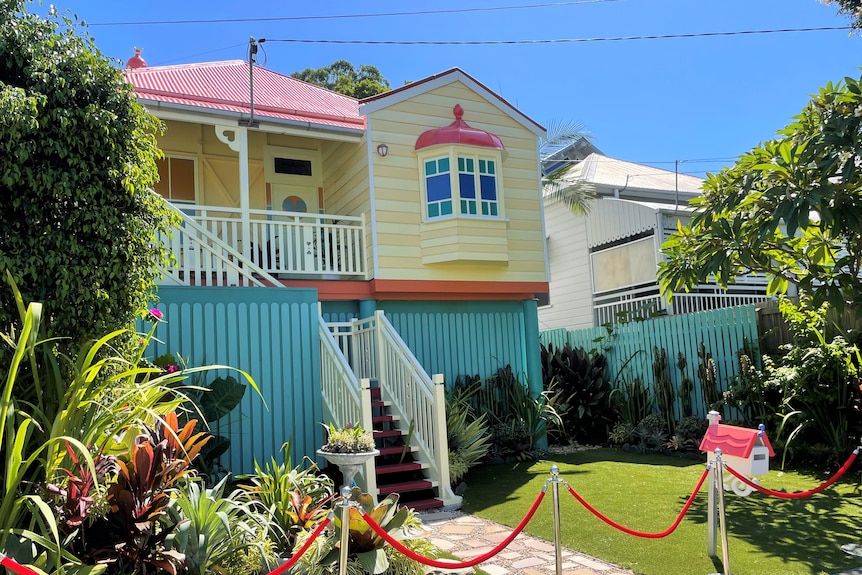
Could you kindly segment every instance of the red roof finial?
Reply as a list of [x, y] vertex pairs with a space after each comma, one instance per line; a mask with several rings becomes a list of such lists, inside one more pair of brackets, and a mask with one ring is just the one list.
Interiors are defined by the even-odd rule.
[[456, 104], [453, 109], [453, 114], [457, 121], [461, 121], [462, 117], [463, 117], [464, 111], [461, 105], [460, 104]]
[[127, 69], [132, 69], [148, 67], [146, 62], [140, 55], [143, 49], [134, 47], [135, 55], [127, 61], [126, 66]]

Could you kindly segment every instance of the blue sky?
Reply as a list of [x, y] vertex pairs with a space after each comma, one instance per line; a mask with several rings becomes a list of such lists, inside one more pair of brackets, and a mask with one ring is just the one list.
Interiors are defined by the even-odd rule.
[[[609, 156], [673, 169], [673, 160], [683, 160], [679, 171], [697, 173], [719, 169], [787, 124], [819, 87], [847, 76], [862, 76], [862, 37], [849, 37], [846, 30], [651, 40], [468, 46], [396, 46], [266, 43], [258, 63], [285, 75], [308, 67], [320, 67], [342, 58], [357, 64], [376, 64], [394, 87], [454, 67], [460, 67], [542, 124], [557, 121], [580, 121], [592, 135], [596, 145]], [[831, 7], [812, 0], [614, 0], [518, 9], [386, 17], [169, 25], [99, 25], [114, 22], [297, 17], [535, 5], [542, 0], [464, 0], [362, 1], [328, 0], [321, 2], [208, 0], [107, 2], [102, 0], [60, 0], [56, 8], [71, 11], [87, 22], [99, 48], [108, 56], [126, 61], [138, 45], [150, 66], [245, 58], [248, 38], [339, 40], [417, 40], [440, 41], [592, 38], [842, 26], [850, 24]]]

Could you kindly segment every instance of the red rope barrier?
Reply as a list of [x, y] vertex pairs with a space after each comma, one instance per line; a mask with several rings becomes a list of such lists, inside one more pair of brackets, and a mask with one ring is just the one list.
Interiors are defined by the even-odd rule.
[[0, 565], [19, 575], [39, 575], [36, 571], [26, 566], [20, 564], [4, 554], [0, 554]]
[[790, 493], [776, 491], [764, 488], [760, 486], [741, 474], [730, 466], [725, 465], [725, 468], [734, 476], [745, 484], [767, 495], [785, 499], [795, 499], [808, 497], [821, 492], [837, 481], [851, 466], [857, 456], [858, 448], [850, 456], [843, 466], [829, 479], [818, 487], [806, 491]]
[[295, 565], [297, 561], [301, 558], [311, 545], [316, 538], [322, 533], [325, 528], [331, 521], [331, 516], [329, 516], [323, 521], [322, 521], [311, 535], [305, 542], [301, 548], [286, 562], [268, 574], [269, 575], [280, 575]]
[[460, 562], [448, 561], [442, 561], [421, 556], [405, 546], [391, 535], [366, 513], [362, 516], [367, 523], [376, 533], [397, 550], [406, 556], [427, 566], [445, 569], [455, 569], [473, 567], [494, 556], [508, 546], [530, 521], [542, 500], [545, 494], [544, 489], [539, 495], [526, 515], [510, 535], [493, 549], [484, 554], [467, 561]]
[[674, 532], [679, 525], [692, 504], [696, 496], [710, 472], [710, 468], [708, 466], [703, 472], [696, 486], [672, 525], [664, 531], [659, 533], [649, 533], [634, 530], [617, 523], [598, 511], [587, 502], [569, 485], [569, 491], [583, 506], [597, 517], [609, 525], [621, 531], [634, 536], [645, 538], [662, 538], [667, 536]]

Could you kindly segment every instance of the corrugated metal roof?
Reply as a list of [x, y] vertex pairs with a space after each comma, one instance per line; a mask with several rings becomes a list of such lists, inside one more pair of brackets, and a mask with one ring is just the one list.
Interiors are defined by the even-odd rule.
[[597, 153], [592, 153], [583, 160], [572, 166], [562, 178], [564, 180], [581, 181], [598, 186], [605, 186], [618, 189], [632, 188], [649, 190], [672, 191], [677, 189], [681, 192], [697, 193], [703, 184], [703, 179], [686, 174], [677, 174], [673, 171], [608, 157]]
[[[134, 87], [136, 94], [143, 100], [185, 105], [209, 110], [246, 113], [250, 113], [249, 68], [245, 61], [229, 61], [131, 69], [125, 69], [125, 76]], [[254, 116], [293, 120], [328, 126], [358, 129], [364, 128], [365, 122], [359, 113], [357, 100], [254, 65]]]

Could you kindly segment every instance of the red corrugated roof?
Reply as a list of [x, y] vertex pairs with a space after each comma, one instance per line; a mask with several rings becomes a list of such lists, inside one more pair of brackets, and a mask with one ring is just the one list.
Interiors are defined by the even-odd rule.
[[[250, 108], [248, 63], [239, 60], [229, 61], [131, 69], [125, 69], [126, 78], [133, 86], [138, 97], [143, 100], [185, 105], [210, 110], [249, 113]], [[254, 111], [256, 117], [293, 120], [328, 126], [361, 129], [365, 126], [364, 118], [359, 115], [357, 100], [260, 67], [254, 66]]]
[[717, 448], [722, 449], [722, 454], [748, 459], [754, 446], [761, 440], [768, 450], [770, 456], [774, 456], [774, 451], [764, 431], [761, 437], [759, 429], [742, 428], [730, 425], [717, 424], [708, 426], [706, 433], [699, 448], [702, 451], [713, 452]]

